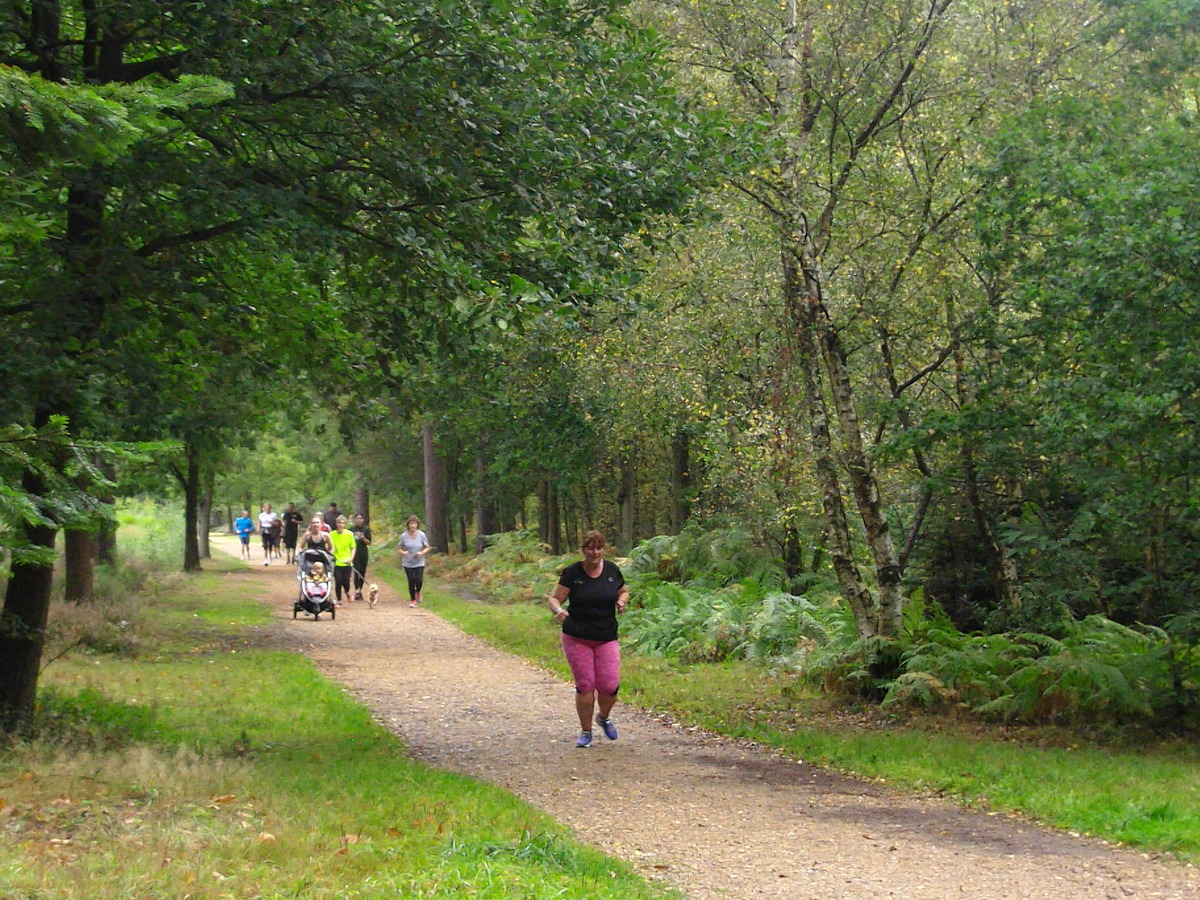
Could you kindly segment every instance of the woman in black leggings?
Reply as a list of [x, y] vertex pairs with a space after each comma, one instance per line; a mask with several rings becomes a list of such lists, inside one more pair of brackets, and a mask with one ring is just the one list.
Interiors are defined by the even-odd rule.
[[356, 542], [352, 566], [353, 570], [354, 600], [362, 601], [362, 589], [365, 582], [365, 575], [369, 560], [369, 548], [372, 538], [370, 527], [365, 522], [364, 516], [360, 513], [354, 516], [353, 532]]
[[356, 542], [354, 535], [346, 530], [346, 517], [340, 514], [336, 520], [336, 528], [328, 535], [333, 547], [334, 565], [334, 581], [336, 596], [336, 604], [340, 605], [344, 593], [348, 602], [353, 599], [351, 592], [351, 574]]
[[406, 530], [400, 537], [397, 549], [402, 552], [402, 563], [408, 582], [410, 597], [410, 608], [416, 608], [422, 599], [423, 576], [426, 563], [426, 556], [431, 548], [427, 536], [419, 527], [419, 519], [415, 516], [409, 516]]

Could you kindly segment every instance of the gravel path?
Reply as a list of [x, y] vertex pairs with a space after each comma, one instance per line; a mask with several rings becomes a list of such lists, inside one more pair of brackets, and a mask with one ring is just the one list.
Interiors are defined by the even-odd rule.
[[[944, 900], [953, 897], [1073, 900], [1160, 898], [1200, 900], [1200, 871], [1187, 866], [931, 799], [912, 798], [778, 757], [760, 749], [674, 726], [619, 704], [613, 716], [622, 730], [618, 742], [598, 741], [589, 751], [576, 750], [572, 687], [555, 677], [463, 633], [424, 609], [412, 610], [386, 586], [376, 610], [360, 602], [342, 607], [336, 620], [291, 619], [295, 582], [291, 566], [264, 566], [248, 564], [249, 585], [276, 610], [273, 630], [356, 696], [423, 762], [501, 785], [570, 826], [580, 838], [697, 900], [735, 898]], [[233, 543], [217, 543], [236, 555]]]

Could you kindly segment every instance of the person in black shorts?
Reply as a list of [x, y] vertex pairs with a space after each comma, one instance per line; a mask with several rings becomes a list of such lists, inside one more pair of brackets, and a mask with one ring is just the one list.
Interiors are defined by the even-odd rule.
[[274, 550], [273, 534], [278, 520], [278, 515], [274, 513], [270, 503], [264, 503], [261, 508], [261, 512], [259, 516], [259, 529], [262, 543], [263, 555], [263, 565], [268, 566]]
[[299, 532], [299, 525], [305, 518], [296, 510], [294, 502], [289, 502], [281, 516], [282, 528], [282, 541], [286, 551], [286, 562], [290, 564], [295, 562], [295, 550]]

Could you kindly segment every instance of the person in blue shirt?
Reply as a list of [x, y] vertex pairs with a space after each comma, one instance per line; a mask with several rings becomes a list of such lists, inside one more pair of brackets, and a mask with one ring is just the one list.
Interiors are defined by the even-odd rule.
[[234, 530], [240, 538], [242, 559], [250, 560], [250, 550], [249, 545], [250, 537], [254, 531], [254, 524], [249, 515], [249, 510], [243, 510], [241, 516], [234, 521]]

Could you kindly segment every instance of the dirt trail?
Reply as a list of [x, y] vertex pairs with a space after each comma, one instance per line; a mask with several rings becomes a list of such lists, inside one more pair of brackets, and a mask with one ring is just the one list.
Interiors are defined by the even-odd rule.
[[[714, 898], [784, 898], [798, 900], [897, 897], [934, 900], [956, 897], [1073, 900], [1160, 898], [1200, 900], [1200, 873], [1196, 869], [1009, 819], [966, 810], [940, 800], [905, 797], [733, 742], [678, 728], [619, 704], [613, 716], [622, 730], [616, 743], [599, 736], [592, 750], [577, 750], [572, 687], [523, 661], [471, 638], [424, 609], [413, 610], [385, 585], [377, 609], [358, 602], [339, 609], [336, 621], [291, 618], [295, 571], [289, 566], [262, 567], [257, 547], [247, 587], [273, 607], [277, 634], [362, 700], [423, 762], [501, 785], [570, 826], [584, 840], [698, 900]], [[236, 556], [235, 540], [215, 544]]]

